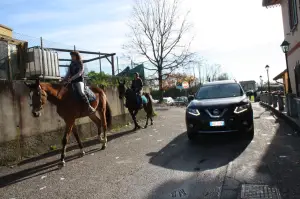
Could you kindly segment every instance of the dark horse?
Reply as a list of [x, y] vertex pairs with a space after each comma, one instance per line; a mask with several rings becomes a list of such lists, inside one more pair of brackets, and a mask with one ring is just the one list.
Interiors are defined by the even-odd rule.
[[144, 97], [145, 96], [147, 100], [146, 104], [142, 99], [143, 106], [139, 105], [137, 102], [137, 98], [136, 94], [132, 89], [128, 88], [126, 88], [125, 83], [125, 81], [121, 82], [118, 80], [119, 86], [118, 84], [119, 98], [122, 99], [125, 97], [125, 99], [127, 102], [127, 107], [130, 114], [134, 122], [135, 127], [134, 130], [142, 128], [141, 127], [136, 120], [136, 116], [140, 109], [144, 108], [145, 111], [147, 116], [146, 121], [144, 128], [147, 128], [149, 118], [151, 121], [151, 125], [153, 125], [153, 120], [152, 118], [154, 113], [152, 105], [152, 101], [151, 96], [149, 93], [143, 93]]
[[[64, 166], [65, 164], [66, 146], [69, 140], [72, 131], [78, 143], [79, 147], [81, 151], [81, 155], [84, 155], [85, 153], [76, 128], [75, 125], [75, 119], [88, 116], [97, 126], [98, 128], [98, 136], [102, 144], [102, 149], [105, 149], [107, 145], [107, 137], [106, 130], [111, 126], [112, 118], [111, 110], [109, 105], [105, 94], [103, 90], [95, 86], [91, 86], [90, 89], [95, 95], [95, 100], [91, 102], [91, 106], [93, 106], [97, 111], [100, 117], [100, 119], [95, 113], [91, 115], [88, 114], [87, 108], [83, 102], [75, 99], [73, 91], [71, 85], [66, 87], [60, 84], [42, 83], [37, 79], [35, 83], [31, 84], [24, 82], [29, 88], [32, 94], [31, 96], [32, 104], [32, 113], [35, 118], [41, 116], [41, 112], [47, 100], [51, 103], [57, 107], [57, 112], [60, 117], [62, 117], [66, 124], [66, 127], [62, 142], [63, 146], [61, 156], [61, 162], [60, 166]], [[104, 137], [101, 137], [101, 127], [103, 127]]]

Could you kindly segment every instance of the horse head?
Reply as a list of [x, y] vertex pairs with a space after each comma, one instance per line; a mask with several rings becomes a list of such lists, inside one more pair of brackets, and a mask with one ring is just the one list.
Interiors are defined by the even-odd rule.
[[36, 79], [36, 82], [31, 84], [26, 82], [23, 83], [30, 89], [30, 94], [29, 94], [31, 102], [32, 112], [32, 113], [34, 117], [38, 117], [41, 116], [41, 111], [47, 100], [47, 94], [42, 88], [40, 84], [40, 80], [38, 79]]
[[125, 97], [126, 91], [126, 84], [125, 86], [126, 83], [124, 79], [122, 83], [118, 78], [118, 85], [119, 99], [123, 99]]

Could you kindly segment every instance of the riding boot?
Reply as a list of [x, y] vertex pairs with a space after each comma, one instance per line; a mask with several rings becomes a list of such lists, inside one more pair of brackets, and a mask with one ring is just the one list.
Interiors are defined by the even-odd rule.
[[84, 103], [88, 106], [88, 112], [89, 114], [93, 114], [96, 110], [90, 105], [88, 97], [85, 95], [84, 94], [83, 99]]

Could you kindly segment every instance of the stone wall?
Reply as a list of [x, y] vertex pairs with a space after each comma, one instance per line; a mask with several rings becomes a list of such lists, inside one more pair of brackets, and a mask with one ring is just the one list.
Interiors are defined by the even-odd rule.
[[[50, 146], [54, 145], [60, 147], [64, 129], [64, 121], [60, 118], [56, 112], [56, 107], [48, 103], [45, 106], [41, 117], [37, 118], [32, 117], [29, 96], [29, 89], [24, 85], [23, 81], [16, 81], [12, 82], [4, 81], [0, 81], [0, 151], [0, 165], [3, 165], [18, 161], [22, 159], [49, 151]], [[112, 111], [114, 128], [132, 121], [127, 111], [118, 97], [118, 92], [116, 88], [108, 88], [106, 91], [107, 98]], [[87, 116], [86, 118], [77, 119], [76, 123], [80, 134], [80, 136], [83, 140], [97, 135], [97, 129]], [[142, 110], [137, 118], [146, 117]]]

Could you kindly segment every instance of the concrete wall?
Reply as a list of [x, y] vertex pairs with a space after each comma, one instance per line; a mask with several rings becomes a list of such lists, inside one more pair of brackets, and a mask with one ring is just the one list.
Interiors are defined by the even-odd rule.
[[[48, 103], [45, 106], [41, 117], [37, 118], [32, 117], [29, 97], [29, 91], [22, 81], [15, 81], [11, 83], [7, 81], [0, 81], [0, 151], [0, 164], [4, 164], [42, 153], [48, 151], [51, 145], [61, 146], [61, 140], [64, 130], [64, 121], [60, 118], [56, 112], [56, 107]], [[112, 111], [113, 119], [113, 126], [121, 125], [131, 121], [127, 111], [125, 111], [123, 104], [118, 97], [118, 92], [116, 88], [110, 88], [105, 91]], [[97, 134], [96, 126], [91, 122], [89, 118], [83, 118], [76, 121], [80, 135], [83, 139], [91, 137]], [[140, 117], [145, 117], [143, 110], [139, 116]]]

